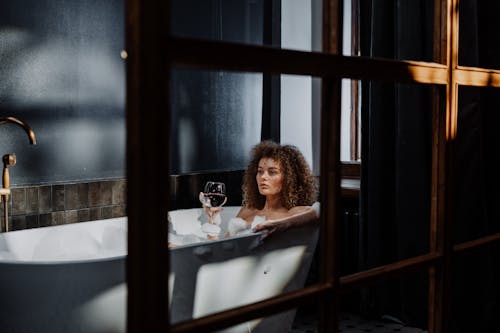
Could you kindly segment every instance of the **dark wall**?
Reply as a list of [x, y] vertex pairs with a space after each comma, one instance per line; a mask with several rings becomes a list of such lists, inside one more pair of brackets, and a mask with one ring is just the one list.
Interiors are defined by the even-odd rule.
[[[171, 88], [172, 108], [171, 135], [171, 173], [178, 174], [211, 170], [233, 170], [244, 169], [248, 161], [250, 148], [260, 140], [263, 88], [263, 79], [261, 73], [238, 73], [191, 70], [173, 70]], [[172, 33], [178, 36], [252, 44], [263, 44], [263, 25], [264, 15], [263, 0], [228, 1], [210, 0], [174, 0], [172, 4]]]
[[124, 177], [125, 130], [124, 125], [125, 77], [124, 64], [119, 52], [124, 49], [124, 3], [118, 0], [109, 1], [87, 0], [78, 1], [21, 0], [17, 1], [2, 1], [0, 8], [0, 116], [14, 116], [26, 121], [36, 133], [38, 145], [29, 147], [27, 138], [22, 130], [11, 124], [0, 127], [0, 154], [16, 152], [18, 163], [12, 168], [11, 175], [13, 185], [47, 183], [87, 179]]
[[[15, 152], [19, 163], [11, 169], [12, 185], [19, 185], [82, 181], [96, 179], [121, 178], [125, 177], [125, 69], [120, 54], [125, 42], [123, 0], [102, 1], [94, 0], [70, 1], [23, 0], [2, 2], [0, 12], [0, 116], [15, 116], [27, 122], [35, 131], [38, 141], [37, 146], [30, 146], [21, 129], [9, 124], [0, 128], [0, 154]], [[172, 76], [172, 163], [170, 172], [174, 174], [207, 170], [233, 170], [246, 168], [250, 147], [260, 140], [262, 104], [262, 74], [175, 70]], [[263, 44], [263, 0], [233, 1], [172, 1], [172, 31], [177, 35], [245, 43]]]

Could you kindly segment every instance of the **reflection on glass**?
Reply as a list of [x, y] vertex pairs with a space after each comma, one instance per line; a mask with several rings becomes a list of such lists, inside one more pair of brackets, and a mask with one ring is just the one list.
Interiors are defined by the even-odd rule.
[[500, 102], [500, 90], [494, 88], [460, 87], [458, 103], [458, 128], [455, 143], [455, 152], [454, 171], [455, 183], [454, 198], [455, 202], [454, 209], [454, 242], [458, 243], [495, 233], [500, 231], [498, 203], [500, 196], [496, 189], [500, 184], [500, 179], [497, 169], [499, 159], [497, 152], [500, 141], [498, 137], [497, 125], [500, 120], [497, 110]]
[[422, 273], [405, 277], [397, 280], [393, 280], [380, 284], [355, 290], [341, 298], [340, 305], [340, 313], [339, 330], [343, 332], [402, 332], [423, 333], [427, 332], [428, 320], [428, 274]]

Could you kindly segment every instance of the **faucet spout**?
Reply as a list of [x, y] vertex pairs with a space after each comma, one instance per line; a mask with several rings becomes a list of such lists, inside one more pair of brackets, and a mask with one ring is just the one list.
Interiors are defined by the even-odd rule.
[[2, 125], [8, 123], [13, 123], [18, 125], [24, 129], [29, 138], [30, 144], [34, 145], [35, 143], [36, 145], [36, 139], [34, 131], [33, 131], [29, 125], [22, 121], [14, 117], [3, 117], [5, 118], [0, 118], [0, 125]]
[[[10, 179], [8, 170], [6, 166], [12, 166], [16, 164], [16, 159], [14, 154], [7, 154], [9, 155], [4, 155], [2, 159], [4, 164], [3, 172], [2, 177], [2, 186], [0, 189], [0, 202], [3, 202], [3, 214], [4, 216], [3, 220], [4, 228], [2, 224], [0, 220], [0, 232], [5, 231], [5, 232], [9, 231], [9, 221], [8, 204], [10, 193]], [[32, 145], [36, 144], [36, 140], [35, 133], [29, 125], [22, 121], [14, 117], [4, 117], [0, 119], [0, 125], [3, 125], [7, 123], [12, 123], [17, 125], [23, 128], [28, 136], [29, 140]]]

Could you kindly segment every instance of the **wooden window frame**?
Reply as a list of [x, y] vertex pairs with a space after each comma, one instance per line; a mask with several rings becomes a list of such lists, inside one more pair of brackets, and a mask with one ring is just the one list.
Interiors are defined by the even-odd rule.
[[[456, 136], [458, 86], [500, 87], [500, 71], [458, 66], [458, 0], [435, 0], [435, 63], [362, 58], [341, 55], [342, 18], [342, 0], [323, 0], [323, 53], [304, 52], [249, 45], [172, 37], [168, 31], [169, 1], [157, 0], [126, 0], [127, 66], [127, 211], [129, 223], [127, 271], [128, 294], [127, 327], [128, 332], [160, 331], [165, 332], [184, 332], [209, 331], [231, 326], [240, 322], [273, 314], [305, 304], [321, 304], [319, 332], [333, 332], [337, 330], [339, 317], [338, 297], [344, 292], [416, 271], [429, 273], [429, 333], [449, 332], [451, 261], [456, 255], [491, 244], [500, 242], [500, 233], [456, 245], [452, 243], [453, 199], [453, 141]], [[322, 204], [321, 229], [321, 283], [256, 303], [171, 326], [168, 322], [168, 262], [167, 235], [169, 144], [169, 74], [172, 67], [184, 67], [211, 70], [229, 70], [317, 76], [322, 78], [321, 143], [321, 200]], [[339, 276], [339, 254], [340, 174], [340, 82], [342, 78], [373, 80], [379, 79], [446, 86], [446, 96], [435, 96], [432, 160], [430, 238], [430, 248], [427, 254], [345, 276]], [[154, 185], [149, 181], [154, 176]]]

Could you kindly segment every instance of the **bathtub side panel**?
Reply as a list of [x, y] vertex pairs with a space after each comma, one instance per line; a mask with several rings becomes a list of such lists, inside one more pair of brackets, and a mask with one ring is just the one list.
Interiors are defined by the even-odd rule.
[[74, 311], [97, 295], [125, 281], [125, 257], [92, 262], [57, 264], [24, 264], [0, 263], [0, 309], [2, 309], [0, 317], [0, 326], [3, 332], [87, 332], [74, 315]]
[[[319, 227], [316, 225], [292, 229], [284, 233], [278, 234], [261, 241], [261, 236], [256, 234], [197, 245], [193, 245], [171, 250], [171, 270], [175, 276], [172, 299], [171, 314], [171, 322], [176, 323], [268, 298], [286, 292], [299, 289], [303, 287], [308, 274], [318, 239]], [[241, 327], [252, 326], [253, 332], [289, 332], [296, 310], [292, 310], [262, 320], [249, 322]], [[239, 330], [235, 327], [228, 331]]]

